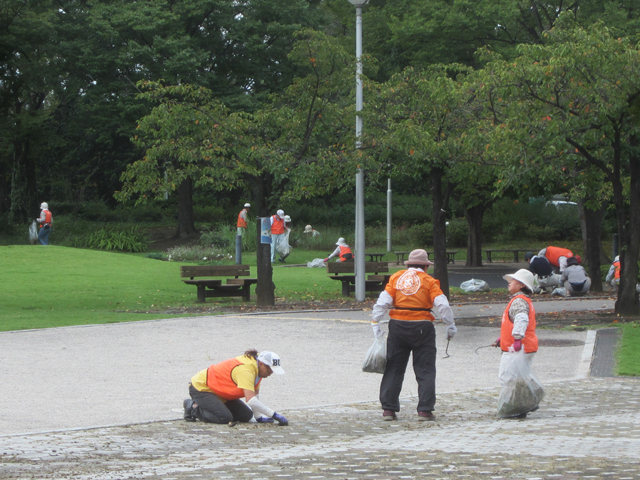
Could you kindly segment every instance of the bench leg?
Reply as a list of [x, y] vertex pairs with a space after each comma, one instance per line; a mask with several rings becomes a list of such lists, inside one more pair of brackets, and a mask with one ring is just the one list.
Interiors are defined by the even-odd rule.
[[243, 301], [249, 302], [250, 300], [250, 285], [243, 285], [242, 290], [242, 295]]
[[197, 285], [197, 302], [200, 303], [205, 303], [205, 286], [203, 285]]
[[487, 252], [487, 261], [488, 263], [492, 263], [491, 254], [490, 252]]
[[342, 295], [346, 297], [348, 297], [350, 294], [350, 283], [347, 281], [342, 281]]

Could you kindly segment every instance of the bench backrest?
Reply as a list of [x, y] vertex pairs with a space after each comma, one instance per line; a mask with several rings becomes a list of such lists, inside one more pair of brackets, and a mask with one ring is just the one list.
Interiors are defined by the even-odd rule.
[[200, 266], [180, 266], [180, 276], [183, 277], [191, 277], [189, 278], [199, 277], [220, 276], [229, 277], [250, 276], [250, 265], [202, 265]]
[[[336, 275], [343, 274], [353, 275], [355, 272], [355, 262], [331, 262], [327, 264], [327, 273]], [[365, 273], [389, 273], [389, 268], [387, 262], [365, 262]]]

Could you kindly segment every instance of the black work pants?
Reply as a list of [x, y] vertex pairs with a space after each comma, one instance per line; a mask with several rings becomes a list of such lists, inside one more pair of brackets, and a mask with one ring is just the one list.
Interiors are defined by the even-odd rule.
[[418, 394], [419, 398], [417, 410], [426, 412], [433, 411], [436, 399], [435, 392], [436, 368], [436, 341], [435, 328], [432, 321], [403, 321], [391, 319], [389, 323], [389, 332], [387, 342], [387, 361], [380, 388], [380, 400], [382, 408], [398, 412], [400, 408], [399, 398], [410, 354], [413, 353], [413, 367], [418, 385]]
[[209, 423], [224, 424], [232, 421], [249, 422], [253, 416], [251, 408], [247, 406], [245, 402], [241, 400], [229, 400], [222, 402], [218, 396], [210, 392], [202, 392], [190, 385], [189, 388], [189, 393], [192, 399], [197, 406], [192, 410], [192, 414], [201, 421]]

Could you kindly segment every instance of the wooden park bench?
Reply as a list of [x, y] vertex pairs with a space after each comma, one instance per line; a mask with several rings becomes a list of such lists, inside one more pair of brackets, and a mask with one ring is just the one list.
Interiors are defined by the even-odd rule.
[[[249, 265], [228, 265], [212, 266], [206, 265], [204, 266], [181, 266], [180, 273], [183, 282], [190, 285], [196, 285], [197, 289], [197, 302], [204, 303], [206, 297], [242, 297], [244, 301], [250, 301], [250, 286], [257, 283], [257, 279], [238, 277], [248, 277], [250, 273]], [[226, 279], [226, 284], [222, 283], [225, 278], [200, 278], [203, 277], [231, 277]]]
[[[327, 265], [327, 272], [332, 280], [337, 280], [342, 282], [342, 296], [348, 296], [351, 292], [355, 292], [355, 262], [329, 262]], [[391, 276], [387, 262], [365, 262], [365, 273], [369, 274], [365, 281], [365, 291], [370, 292], [378, 292], [383, 291]]]
[[505, 256], [510, 259], [512, 255], [514, 264], [519, 262], [519, 253], [522, 252], [523, 254], [527, 252], [537, 252], [540, 250], [522, 249], [485, 249], [486, 256], [486, 260], [489, 264], [493, 262], [492, 254], [497, 254], [503, 257]]
[[[395, 251], [396, 259], [396, 263], [400, 265], [404, 263], [405, 259], [405, 255], [407, 256], [411, 253], [407, 251]], [[446, 251], [447, 259], [447, 263], [455, 264], [455, 256], [459, 251]], [[434, 252], [431, 251], [427, 251], [429, 258], [433, 261]]]

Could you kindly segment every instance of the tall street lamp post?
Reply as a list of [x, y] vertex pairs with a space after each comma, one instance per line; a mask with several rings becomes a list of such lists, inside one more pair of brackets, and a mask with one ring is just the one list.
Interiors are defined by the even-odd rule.
[[[365, 237], [364, 214], [364, 181], [362, 168], [358, 168], [356, 175], [356, 218], [355, 241], [355, 300], [362, 302], [365, 300]], [[367, 4], [369, 0], [350, 0], [348, 1], [356, 7], [356, 148], [359, 149], [361, 145], [361, 138], [363, 122], [360, 115], [363, 105], [362, 73], [362, 7]]]

